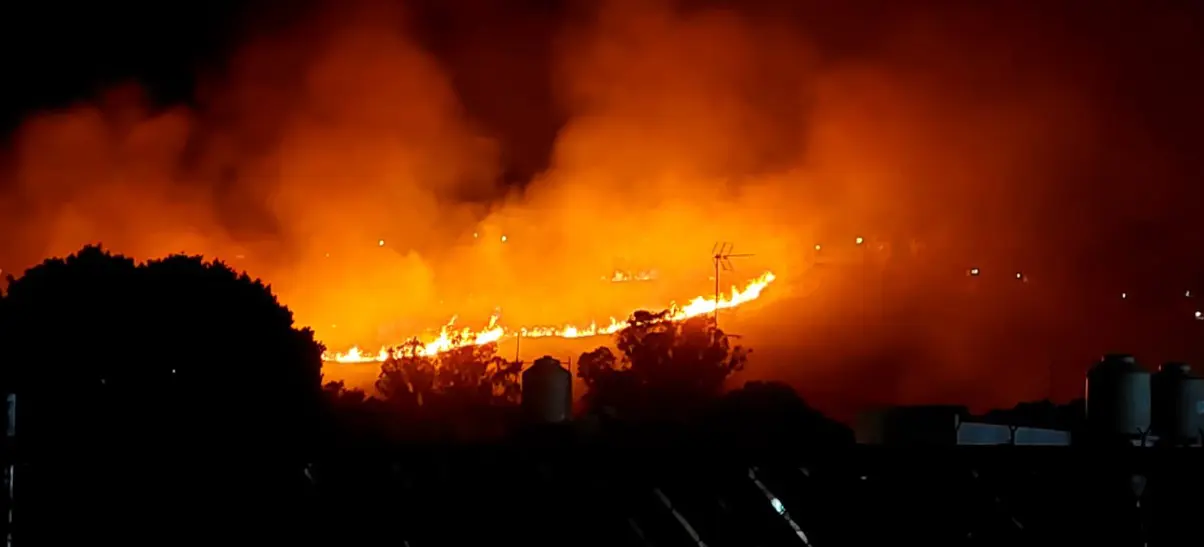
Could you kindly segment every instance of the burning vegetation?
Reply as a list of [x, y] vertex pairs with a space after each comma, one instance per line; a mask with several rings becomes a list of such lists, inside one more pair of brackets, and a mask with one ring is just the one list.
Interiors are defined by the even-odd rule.
[[[509, 329], [499, 324], [499, 315], [493, 315], [485, 328], [475, 331], [469, 327], [455, 329], [455, 317], [432, 340], [426, 341], [420, 338], [415, 338], [403, 344], [383, 347], [374, 354], [365, 354], [356, 346], [347, 351], [324, 355], [325, 360], [338, 363], [383, 362], [392, 354], [399, 351], [420, 355], [433, 355], [466, 346], [477, 346], [495, 343], [505, 338], [535, 338], [554, 337], [572, 339], [616, 334], [631, 325], [633, 320], [617, 320], [612, 316], [607, 324], [600, 325], [594, 322], [582, 327], [571, 325], [560, 327], [524, 327]], [[667, 311], [656, 317], [654, 321], [669, 322], [678, 322], [715, 313], [719, 310], [732, 309], [760, 297], [763, 290], [776, 279], [773, 273], [767, 272], [748, 283], [743, 290], [733, 286], [730, 293], [718, 295], [718, 299], [699, 296], [682, 306], [672, 304]]]

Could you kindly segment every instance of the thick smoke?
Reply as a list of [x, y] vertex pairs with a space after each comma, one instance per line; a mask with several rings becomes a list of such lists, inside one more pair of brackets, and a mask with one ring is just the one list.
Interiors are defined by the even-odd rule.
[[[374, 1], [322, 6], [283, 29], [252, 34], [215, 73], [206, 75], [191, 107], [154, 107], [131, 85], [72, 107], [31, 116], [14, 135], [5, 173], [4, 222], [3, 267], [12, 270], [94, 240], [141, 258], [181, 250], [217, 256], [270, 281], [285, 302], [332, 347], [381, 344], [441, 323], [455, 313], [470, 325], [500, 308], [507, 325], [579, 323], [711, 291], [710, 250], [715, 241], [731, 241], [744, 257], [723, 279], [727, 285], [771, 269], [782, 278], [762, 303], [724, 320], [757, 349], [749, 374], [792, 380], [813, 394], [847, 401], [926, 400], [979, 396], [985, 404], [1047, 394], [1050, 374], [1065, 381], [1105, 346], [1110, 322], [1075, 327], [1115, 310], [1097, 302], [1140, 270], [1099, 260], [1111, 246], [1156, 256], [1188, 242], [1151, 218], [1189, 219], [1198, 210], [1182, 185], [1201, 167], [1186, 156], [1175, 136], [1202, 116], [1190, 99], [1200, 86], [1170, 74], [1199, 67], [1199, 45], [1179, 12], [1101, 12], [1084, 19], [1048, 6], [982, 3], [902, 8], [892, 3], [855, 2], [838, 9], [818, 3], [618, 1], [564, 3], [414, 2], [402, 9]], [[659, 283], [615, 285], [602, 281], [616, 269], [658, 271]], [[897, 278], [881, 281], [883, 261], [907, 264]], [[962, 273], [973, 266], [985, 272], [976, 288]], [[1155, 178], [1160, 192], [1135, 191]], [[1147, 227], [1143, 238], [1129, 236], [1137, 223]], [[1197, 348], [1172, 346], [1184, 358]]]
[[404, 13], [365, 3], [362, 10], [329, 10], [284, 31], [252, 39], [200, 93], [199, 107], [151, 110], [135, 88], [113, 91], [97, 101], [31, 117], [16, 133], [10, 177], [17, 183], [8, 200], [19, 213], [7, 219], [22, 236], [9, 251], [26, 259], [67, 253], [92, 240], [140, 258], [182, 251], [215, 255], [270, 281], [303, 322], [314, 325], [331, 344], [376, 339], [391, 322], [429, 308], [436, 297], [433, 263], [474, 217], [467, 198], [492, 195], [498, 170], [496, 145], [474, 131], [438, 61], [406, 38]]

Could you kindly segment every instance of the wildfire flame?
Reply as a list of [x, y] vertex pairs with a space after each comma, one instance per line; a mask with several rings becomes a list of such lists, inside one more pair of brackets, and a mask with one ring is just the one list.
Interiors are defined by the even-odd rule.
[[[456, 316], [442, 327], [438, 336], [428, 341], [423, 341], [415, 353], [421, 355], [432, 355], [468, 345], [482, 345], [513, 337], [538, 338], [550, 337], [579, 338], [613, 334], [625, 328], [628, 323], [611, 317], [608, 324], [600, 325], [594, 321], [584, 327], [569, 325], [561, 327], [528, 327], [511, 330], [498, 324], [499, 317], [496, 313], [491, 318], [487, 326], [477, 332], [469, 328], [455, 329]], [[716, 309], [731, 309], [759, 298], [761, 294], [776, 278], [772, 272], [767, 272], [745, 284], [743, 289], [733, 286], [728, 294], [719, 295], [718, 301], [713, 297], [696, 297], [683, 306], [671, 306], [667, 321], [679, 321], [715, 312]], [[395, 346], [386, 346], [371, 354], [355, 346], [346, 351], [323, 355], [323, 361], [341, 363], [368, 363], [385, 361]]]
[[614, 283], [621, 283], [637, 281], [651, 281], [656, 280], [657, 276], [656, 271], [647, 271], [629, 272], [621, 270], [615, 270], [611, 277], [604, 277], [601, 279]]

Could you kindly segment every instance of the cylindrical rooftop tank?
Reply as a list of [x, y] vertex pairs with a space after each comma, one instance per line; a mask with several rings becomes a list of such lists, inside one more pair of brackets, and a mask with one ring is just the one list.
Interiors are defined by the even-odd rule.
[[529, 420], [540, 423], [558, 423], [571, 419], [572, 403], [572, 374], [561, 365], [560, 361], [548, 356], [544, 356], [533, 363], [522, 375], [522, 403], [524, 411]]
[[1200, 437], [1200, 431], [1204, 426], [1204, 379], [1193, 374], [1189, 365], [1178, 363], [1166, 363], [1152, 379], [1152, 431], [1159, 437], [1160, 441], [1177, 444], [1191, 441]]
[[1086, 411], [1088, 426], [1093, 434], [1104, 437], [1139, 437], [1149, 432], [1151, 421], [1151, 375], [1129, 355], [1114, 354], [1106, 356], [1088, 372], [1086, 382]]

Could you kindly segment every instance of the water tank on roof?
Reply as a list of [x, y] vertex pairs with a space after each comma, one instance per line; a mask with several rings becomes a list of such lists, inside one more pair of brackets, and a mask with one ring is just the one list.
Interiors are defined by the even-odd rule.
[[560, 423], [570, 419], [572, 407], [572, 374], [557, 360], [548, 356], [544, 356], [533, 363], [522, 375], [522, 406], [529, 420], [538, 423]]
[[1182, 363], [1166, 363], [1152, 379], [1152, 430], [1162, 441], [1174, 444], [1189, 442], [1199, 438], [1204, 424], [1204, 379], [1192, 373], [1190, 366]]
[[1151, 374], [1140, 366], [1132, 356], [1115, 354], [1106, 356], [1088, 372], [1086, 382], [1086, 409], [1087, 421], [1092, 433], [1102, 437], [1140, 437], [1149, 432], [1151, 421]]

